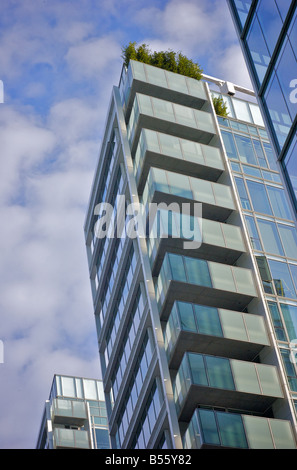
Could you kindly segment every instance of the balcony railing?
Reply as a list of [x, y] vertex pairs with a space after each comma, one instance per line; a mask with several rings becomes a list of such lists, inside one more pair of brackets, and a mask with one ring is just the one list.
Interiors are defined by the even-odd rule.
[[195, 407], [199, 405], [212, 405], [224, 407], [236, 407], [254, 412], [265, 412], [278, 399], [284, 398], [276, 367], [270, 365], [255, 363], [215, 356], [204, 355], [186, 352], [176, 375], [174, 387], [174, 397], [177, 410], [181, 420], [187, 420], [192, 414]]
[[296, 449], [296, 445], [292, 431], [291, 423], [285, 420], [273, 419], [248, 415], [244, 415], [204, 409], [196, 409], [183, 438], [183, 445], [185, 449], [220, 448], [255, 449]]
[[229, 357], [234, 359], [253, 360], [265, 346], [270, 346], [270, 344], [265, 325], [264, 320], [261, 316], [257, 315], [205, 306], [186, 302], [181, 302], [177, 301], [174, 304], [169, 317], [164, 334], [165, 338], [165, 347], [170, 365], [174, 369], [178, 368], [184, 353], [188, 350], [199, 353], [204, 353]]
[[90, 449], [91, 447], [89, 436], [88, 432], [84, 430], [79, 430], [59, 428], [54, 428], [54, 438], [55, 448], [80, 449]]
[[203, 82], [198, 80], [175, 73], [137, 61], [130, 60], [128, 68], [123, 67], [119, 88], [123, 107], [126, 114], [129, 116], [135, 93], [139, 91], [144, 91], [152, 96], [165, 98], [171, 101], [186, 103], [187, 105], [195, 107], [199, 109], [208, 101], [207, 96]]
[[251, 270], [234, 266], [231, 266], [190, 257], [183, 256], [171, 253], [166, 253], [160, 272], [155, 285], [155, 289], [160, 315], [162, 320], [166, 321], [170, 313], [173, 304], [175, 300], [187, 301], [220, 308], [235, 310], [243, 310], [253, 298], [257, 297], [255, 286]]
[[52, 418], [54, 423], [69, 424], [80, 424], [87, 419], [87, 414], [86, 403], [82, 401], [71, 400], [65, 399], [55, 398], [52, 403]]

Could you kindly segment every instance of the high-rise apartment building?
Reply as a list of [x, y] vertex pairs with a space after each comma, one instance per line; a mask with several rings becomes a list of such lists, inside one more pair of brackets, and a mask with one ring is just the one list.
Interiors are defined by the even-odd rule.
[[297, 209], [297, 73], [297, 0], [228, 0], [229, 5], [254, 87], [259, 98], [259, 103], [276, 153], [284, 171], [291, 194]]
[[297, 241], [292, 211], [257, 104], [231, 95], [242, 88], [219, 81], [230, 113], [224, 120], [216, 116], [208, 80], [200, 81], [131, 60], [128, 69], [123, 68], [119, 86], [113, 88], [102, 145], [85, 223], [85, 234], [104, 388], [112, 447], [133, 449], [254, 448], [296, 448], [296, 423], [297, 377], [291, 340], [296, 331], [297, 287]]
[[106, 407], [102, 381], [93, 379], [61, 375], [55, 375], [53, 381], [48, 401], [46, 401], [37, 443], [37, 449], [109, 449], [110, 445]]

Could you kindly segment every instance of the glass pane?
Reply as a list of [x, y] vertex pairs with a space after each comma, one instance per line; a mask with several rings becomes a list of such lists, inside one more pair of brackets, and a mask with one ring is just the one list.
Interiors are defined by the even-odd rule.
[[208, 268], [208, 263], [205, 261], [192, 258], [185, 257], [184, 259], [185, 263], [188, 280], [191, 283], [199, 285], [211, 287], [211, 280]]
[[233, 311], [225, 310], [220, 310], [220, 314], [224, 336], [228, 338], [243, 341], [248, 341], [248, 339], [243, 319], [241, 313]]
[[234, 376], [234, 380], [236, 385], [236, 390], [241, 392], [257, 394], [261, 394], [261, 390], [259, 385], [256, 371], [254, 363], [245, 362], [241, 361], [231, 360], [231, 363]]
[[249, 443], [249, 449], [272, 449], [274, 448], [270, 431], [268, 421], [266, 418], [262, 418], [251, 416], [246, 415], [242, 417], [246, 431], [247, 438]]
[[85, 394], [84, 394], [86, 399], [95, 400], [99, 399], [98, 398], [97, 393], [96, 381], [94, 380], [85, 379], [83, 380], [84, 390]]
[[296, 449], [290, 423], [288, 421], [280, 420], [274, 420], [270, 419], [270, 424], [275, 445], [275, 449]]
[[249, 111], [249, 108], [248, 103], [245, 102], [237, 99], [236, 98], [232, 98], [234, 99], [232, 100], [237, 119], [242, 121], [251, 122], [252, 122], [251, 115]]
[[240, 21], [242, 27], [244, 26], [248, 15], [248, 13], [252, 3], [252, 0], [234, 0], [235, 7], [237, 11]]
[[278, 217], [286, 219], [291, 219], [292, 221], [292, 215], [290, 210], [288, 200], [286, 199], [285, 192], [281, 189], [275, 187], [269, 186], [267, 186], [267, 188], [271, 203], [275, 216]]
[[152, 98], [154, 114], [154, 116], [160, 119], [163, 119], [175, 122], [175, 117], [173, 109], [173, 105], [169, 102], [155, 98]]
[[217, 336], [222, 337], [223, 335], [219, 316], [217, 308], [208, 307], [200, 305], [194, 305], [195, 314], [198, 326], [199, 333], [209, 335]]
[[235, 135], [235, 138], [239, 154], [240, 159], [243, 163], [247, 163], [255, 165], [257, 165], [257, 162], [254, 150], [251, 139], [248, 137], [241, 136], [239, 135]]
[[241, 201], [242, 208], [247, 210], [251, 210], [251, 207], [246, 189], [244, 182], [242, 178], [236, 177], [235, 180], [237, 188], [238, 193]]
[[289, 114], [287, 106], [284, 99], [278, 79], [275, 73], [271, 77], [269, 85], [266, 92], [264, 96], [264, 101], [267, 107], [272, 123], [275, 133], [280, 149], [282, 149], [289, 132], [292, 124], [292, 120]]
[[227, 155], [230, 159], [234, 159], [238, 160], [238, 156], [234, 140], [233, 136], [231, 133], [223, 131], [221, 131], [222, 136]]
[[176, 137], [160, 133], [159, 136], [162, 152], [163, 153], [167, 155], [172, 156], [179, 158], [181, 158], [181, 149], [179, 139]]
[[183, 262], [183, 258], [181, 256], [170, 253], [168, 255], [171, 271], [171, 275], [173, 280], [184, 282], [186, 282], [186, 275]]
[[268, 65], [270, 61], [270, 55], [266, 45], [260, 25], [257, 17], [255, 17], [251, 26], [250, 31], [247, 37], [247, 44], [249, 48], [251, 57], [254, 64], [255, 70], [258, 77], [259, 84], [261, 84], [264, 78]]
[[185, 76], [179, 75], [175, 73], [165, 72], [167, 77], [168, 83], [170, 88], [183, 93], [188, 94], [188, 90]]
[[182, 330], [186, 331], [190, 331], [197, 332], [197, 329], [194, 314], [193, 308], [192, 304], [183, 302], [177, 302], [177, 306], [179, 314]]
[[189, 177], [186, 176], [178, 173], [168, 172], [167, 172], [170, 188], [170, 192], [175, 195], [186, 198], [192, 199], [193, 196], [191, 191]]
[[287, 257], [293, 258], [297, 259], [297, 236], [296, 229], [293, 227], [288, 226], [279, 224], [278, 227], [282, 241], [285, 251]]
[[243, 425], [242, 418], [240, 415], [233, 414], [221, 412], [216, 413], [221, 439], [222, 445], [226, 447], [243, 448], [248, 448]]
[[180, 124], [191, 127], [196, 127], [194, 118], [193, 111], [192, 109], [182, 105], [174, 104], [174, 109], [177, 122]]
[[189, 353], [188, 356], [189, 364], [191, 372], [193, 384], [207, 386], [208, 386], [208, 383], [204, 364], [203, 357], [202, 355]]
[[235, 390], [230, 363], [229, 359], [211, 356], [205, 356], [206, 365], [207, 369], [207, 373], [209, 381], [209, 387], [228, 389], [226, 390]]
[[272, 55], [279, 35], [283, 24], [277, 7], [274, 1], [268, 0], [261, 0], [261, 1], [257, 10], [257, 14], [259, 19], [259, 22], [265, 35], [265, 39], [269, 49], [271, 55]]
[[269, 264], [271, 271], [276, 291], [277, 291], [277, 295], [285, 297], [296, 298], [296, 295], [291, 276], [290, 275], [289, 269], [287, 264], [281, 262], [269, 260]]
[[284, 304], [281, 304], [281, 308], [284, 320], [288, 333], [288, 334], [290, 341], [295, 340], [297, 337], [297, 306], [288, 305]]
[[247, 295], [256, 296], [256, 292], [255, 288], [252, 274], [250, 270], [242, 268], [236, 267], [235, 266], [232, 268], [236, 286], [236, 291]]
[[75, 388], [75, 384], [74, 379], [75, 378], [62, 376], [61, 379], [63, 395], [66, 396], [72, 397], [76, 397]]
[[249, 340], [252, 342], [256, 343], [269, 345], [270, 343], [267, 334], [265, 326], [265, 324], [260, 316], [247, 314], [245, 316], [245, 322], [248, 334]]
[[203, 441], [207, 444], [220, 446], [220, 440], [218, 432], [214, 413], [213, 411], [200, 409], [198, 412], [200, 427], [202, 431], [203, 437]]
[[191, 184], [193, 191], [193, 196], [196, 201], [198, 201], [211, 204], [215, 204], [215, 198], [214, 196], [212, 187], [211, 182], [205, 180], [201, 180], [193, 178], [191, 178]]
[[[290, 86], [293, 76], [295, 80], [297, 76], [297, 71], [296, 50], [294, 55], [291, 43], [288, 39], [281, 50], [279, 62], [276, 67], [280, 86], [290, 114], [292, 121], [293, 121], [296, 115], [296, 105], [291, 98], [291, 92], [292, 90]], [[296, 38], [293, 38], [294, 43], [293, 44], [296, 49], [296, 47]], [[290, 91], [288, 94], [288, 90]]]
[[213, 287], [217, 289], [225, 290], [233, 292], [236, 292], [236, 289], [232, 272], [230, 267], [226, 265], [215, 263], [210, 262], [209, 265]]
[[283, 250], [277, 229], [275, 222], [266, 221], [258, 218], [258, 223], [265, 251], [269, 253], [276, 254], [283, 256], [284, 254]]
[[246, 221], [249, 234], [251, 240], [252, 248], [256, 250], [261, 250], [262, 252], [262, 248], [258, 232], [255, 222], [253, 218], [249, 216], [245, 216]]
[[279, 397], [283, 397], [282, 391], [280, 387], [279, 381], [276, 368], [272, 366], [270, 366], [263, 364], [255, 364], [258, 372], [259, 379], [263, 394], [265, 395]]
[[165, 75], [165, 71], [160, 68], [145, 65], [145, 69], [148, 81], [149, 82], [153, 84], [155, 84], [162, 87], [168, 87]]
[[272, 215], [272, 212], [270, 204], [267, 195], [266, 190], [264, 185], [260, 183], [257, 183], [249, 180], [248, 179], [247, 184], [254, 209], [257, 212]]

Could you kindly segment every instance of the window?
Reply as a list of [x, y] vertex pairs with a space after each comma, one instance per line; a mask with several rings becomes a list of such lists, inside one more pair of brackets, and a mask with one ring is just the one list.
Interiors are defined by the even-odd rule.
[[241, 202], [242, 208], [247, 210], [251, 210], [251, 207], [246, 189], [244, 182], [244, 181], [242, 178], [236, 177], [235, 180], [237, 187], [237, 188]]
[[248, 179], [247, 184], [252, 202], [255, 211], [261, 213], [265, 214], [272, 215], [272, 212], [271, 208], [265, 187], [263, 184], [255, 182], [249, 180]]
[[260, 239], [256, 225], [254, 220], [253, 217], [249, 216], [245, 216], [246, 221], [249, 234], [251, 242], [253, 249], [262, 251], [262, 248]]
[[289, 208], [289, 204], [286, 198], [284, 190], [281, 189], [276, 187], [270, 186], [267, 185], [267, 189], [273, 210], [275, 216], [281, 218], [288, 219], [292, 219], [292, 215], [290, 210]]
[[297, 338], [297, 306], [294, 306], [285, 304], [281, 304], [281, 308], [284, 320], [288, 334], [290, 341], [291, 341]]
[[297, 228], [289, 226], [280, 224], [278, 226], [280, 234], [284, 248], [286, 256], [290, 258], [294, 258], [297, 259], [297, 236], [296, 229]]
[[227, 155], [230, 159], [234, 159], [238, 160], [238, 156], [234, 140], [233, 135], [230, 133], [225, 131], [221, 131], [222, 136]]
[[277, 294], [282, 297], [296, 298], [296, 294], [290, 273], [288, 265], [284, 263], [277, 261], [269, 260], [269, 265], [271, 270], [272, 276]]
[[262, 32], [257, 16], [254, 19], [247, 37], [247, 43], [250, 53], [252, 61], [253, 61], [259, 84], [261, 84], [264, 78], [268, 65], [270, 61], [270, 55], [265, 41]]
[[251, 139], [250, 138], [239, 135], [235, 135], [235, 140], [238, 148], [240, 160], [244, 163], [248, 163], [253, 165], [257, 165], [256, 157], [255, 154]]
[[260, 219], [258, 219], [258, 224], [262, 238], [263, 243], [265, 251], [269, 253], [276, 254], [284, 256], [284, 254], [282, 246], [278, 232], [276, 224], [272, 222]]

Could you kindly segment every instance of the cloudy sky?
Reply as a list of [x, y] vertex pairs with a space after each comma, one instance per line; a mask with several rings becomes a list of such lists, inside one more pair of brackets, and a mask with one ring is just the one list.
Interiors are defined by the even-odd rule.
[[148, 44], [152, 50], [172, 49], [181, 52], [200, 64], [206, 74], [224, 78], [244, 86], [251, 86], [225, 0], [0, 0], [0, 77], [4, 85], [4, 103], [0, 105], [0, 189], [1, 245], [0, 339], [4, 345], [4, 363], [0, 364], [0, 449], [35, 448], [44, 404], [47, 398], [54, 373], [100, 378], [100, 373], [83, 232], [85, 213], [98, 154], [112, 85], [118, 85], [122, 64], [121, 49], [131, 41]]

